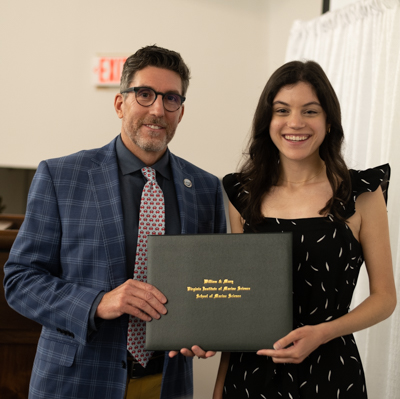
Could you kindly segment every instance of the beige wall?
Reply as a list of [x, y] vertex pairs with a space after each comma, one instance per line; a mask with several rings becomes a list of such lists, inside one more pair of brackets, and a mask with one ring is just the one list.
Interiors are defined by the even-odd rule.
[[85, 148], [91, 148], [105, 144], [119, 133], [120, 124], [113, 109], [113, 98], [117, 89], [96, 89], [91, 82], [92, 57], [98, 54], [131, 54], [140, 47], [153, 43], [179, 51], [192, 69], [192, 80], [189, 89], [184, 118], [170, 147], [177, 154], [220, 176], [234, 169], [237, 165], [259, 95], [268, 77], [283, 61], [289, 29], [295, 18], [311, 19], [321, 12], [321, 0], [151, 0], [145, 1], [123, 0], [72, 0], [68, 1], [46, 0], [16, 0], [2, 2], [0, 17], [0, 42], [1, 72], [0, 166], [35, 168], [41, 159], [64, 155]]
[[[98, 89], [91, 85], [92, 57], [99, 53], [129, 55], [144, 45], [155, 44], [179, 51], [192, 70], [192, 79], [188, 93], [184, 118], [170, 147], [172, 151], [220, 177], [235, 169], [246, 141], [256, 103], [269, 75], [283, 63], [289, 31], [294, 19], [311, 19], [321, 14], [322, 0], [116, 0], [112, 1], [100, 0], [15, 0], [2, 2], [0, 17], [0, 100], [1, 111], [0, 126], [0, 167], [35, 168], [40, 160], [102, 145], [108, 142], [119, 133], [120, 123], [113, 110], [113, 99], [117, 89]], [[195, 399], [210, 398], [218, 360], [195, 360]]]

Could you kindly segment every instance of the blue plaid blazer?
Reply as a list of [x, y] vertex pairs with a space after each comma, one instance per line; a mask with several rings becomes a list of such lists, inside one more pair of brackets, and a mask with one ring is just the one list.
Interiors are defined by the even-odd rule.
[[[103, 320], [95, 332], [89, 330], [89, 316], [93, 301], [101, 291], [108, 292], [126, 281], [124, 228], [114, 139], [111, 143], [99, 149], [84, 151], [68, 156], [41, 162], [31, 185], [25, 219], [13, 246], [5, 270], [4, 288], [7, 300], [11, 307], [23, 315], [38, 322], [43, 326], [32, 371], [29, 398], [90, 399], [108, 398], [116, 399], [123, 398], [126, 384], [126, 343], [128, 316], [124, 315], [114, 320]], [[183, 234], [222, 233], [226, 231], [226, 226], [221, 187], [218, 178], [171, 154], [171, 163], [178, 201]], [[192, 360], [180, 355], [170, 360], [166, 355], [161, 395], [161, 399], [180, 398], [191, 398], [193, 393]], [[193, 184], [191, 188], [186, 187], [183, 182], [187, 177]]]

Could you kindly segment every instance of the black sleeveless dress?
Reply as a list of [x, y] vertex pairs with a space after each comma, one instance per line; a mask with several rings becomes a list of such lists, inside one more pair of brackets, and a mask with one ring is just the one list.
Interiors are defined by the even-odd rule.
[[[273, 218], [265, 218], [262, 224], [257, 226], [259, 232], [293, 232], [293, 328], [330, 321], [340, 317], [348, 312], [361, 267], [364, 261], [361, 246], [345, 223], [339, 222], [331, 216], [290, 220]], [[367, 399], [365, 379], [360, 357], [353, 335], [340, 337], [322, 345], [313, 352], [300, 364], [274, 364], [270, 357], [259, 356], [254, 353], [231, 353], [229, 366], [225, 380], [223, 398], [266, 399], [310, 399], [314, 398], [333, 399]], [[342, 204], [344, 216], [348, 218], [355, 213], [355, 201], [360, 194], [369, 191], [374, 191], [381, 185], [386, 201], [390, 170], [389, 164], [362, 171], [350, 170], [353, 195], [348, 204]], [[230, 201], [240, 213], [240, 205], [238, 201], [239, 183], [237, 174], [231, 174], [224, 177], [223, 184]], [[251, 227], [245, 224], [244, 233], [251, 232]]]

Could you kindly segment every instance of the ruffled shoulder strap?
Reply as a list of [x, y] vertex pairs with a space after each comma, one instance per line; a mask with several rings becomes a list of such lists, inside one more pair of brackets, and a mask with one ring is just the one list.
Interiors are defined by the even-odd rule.
[[227, 175], [223, 178], [223, 186], [227, 195], [229, 200], [232, 204], [238, 211], [240, 214], [241, 212], [241, 206], [239, 200], [240, 193], [239, 189], [241, 184], [238, 179], [238, 174], [236, 173], [232, 173]]
[[388, 199], [388, 190], [390, 175], [390, 167], [388, 163], [383, 165], [365, 170], [355, 170], [351, 169], [349, 170], [351, 178], [352, 188], [352, 196], [347, 205], [348, 218], [355, 212], [355, 203], [359, 195], [366, 192], [373, 192], [381, 186], [386, 204]]
[[[373, 192], [380, 186], [381, 186], [386, 203], [388, 198], [388, 190], [390, 175], [390, 167], [388, 163], [383, 165], [365, 170], [349, 170], [351, 178], [352, 190], [352, 195], [347, 204], [343, 206], [344, 214], [346, 219], [352, 216], [355, 212], [355, 204], [358, 196], [365, 192]], [[229, 199], [233, 206], [241, 213], [242, 209], [241, 208], [242, 206], [239, 200], [240, 192], [240, 188], [239, 175], [236, 173], [227, 174], [223, 179], [223, 185]]]

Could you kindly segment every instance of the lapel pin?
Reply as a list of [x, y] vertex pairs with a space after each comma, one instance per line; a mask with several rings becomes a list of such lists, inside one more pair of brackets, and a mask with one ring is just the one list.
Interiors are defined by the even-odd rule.
[[193, 187], [192, 186], [192, 184], [191, 180], [187, 179], [184, 179], [184, 185], [189, 188]]

